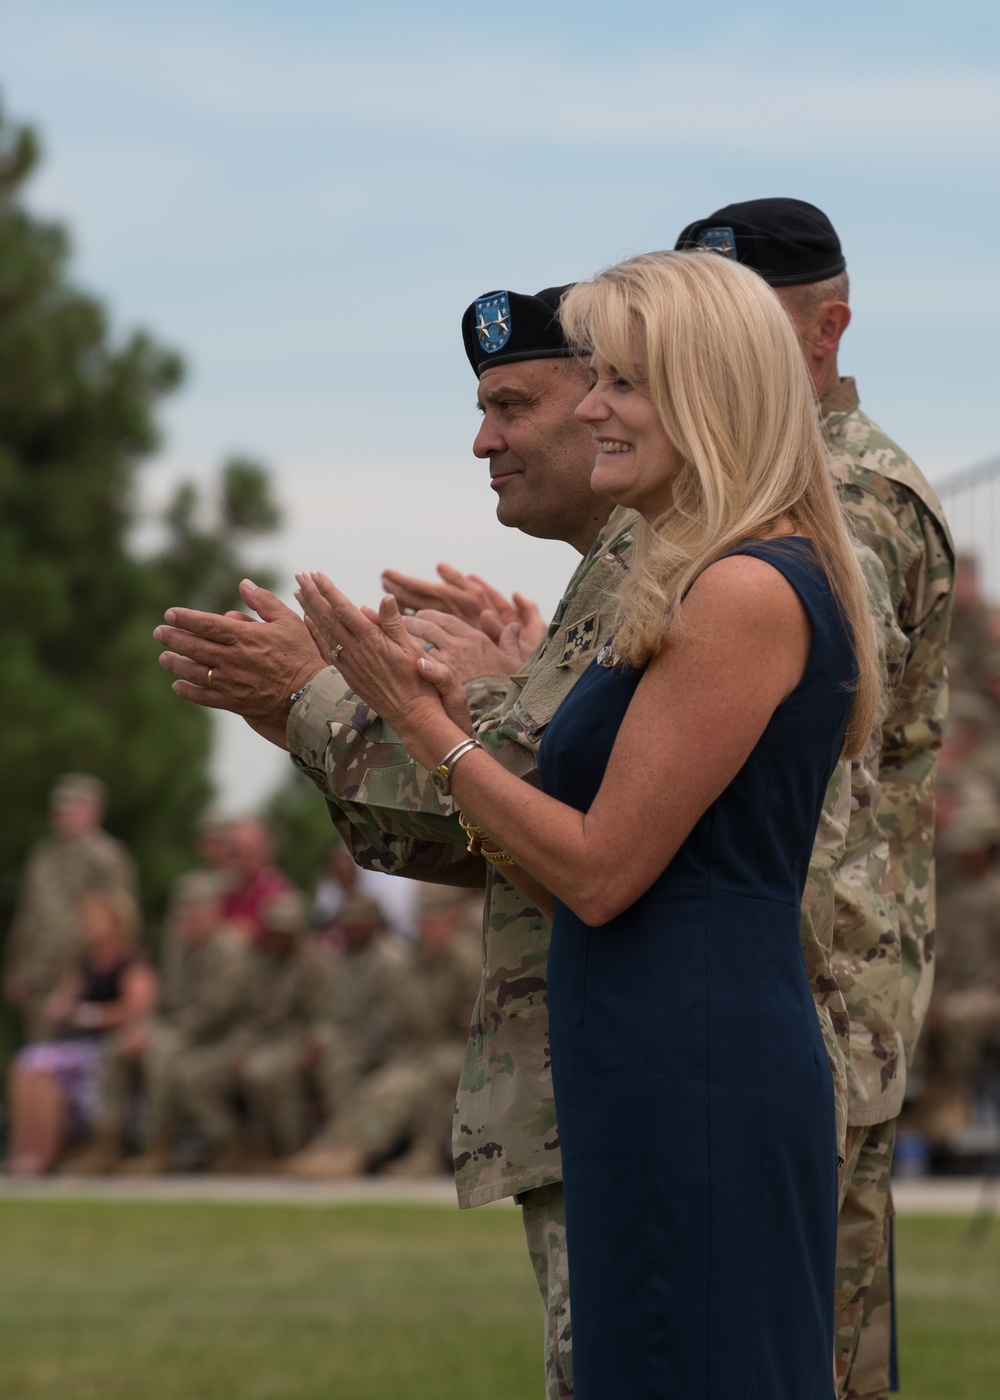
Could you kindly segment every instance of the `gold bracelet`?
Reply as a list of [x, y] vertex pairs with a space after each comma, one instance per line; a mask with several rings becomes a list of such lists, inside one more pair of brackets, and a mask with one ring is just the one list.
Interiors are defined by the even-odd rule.
[[470, 823], [466, 818], [464, 812], [459, 811], [459, 824], [468, 835], [467, 851], [474, 855], [482, 854], [482, 844], [485, 834], [483, 829]]
[[474, 855], [482, 855], [484, 859], [496, 868], [507, 868], [516, 864], [516, 860], [507, 852], [503, 850], [490, 851], [484, 848], [483, 842], [490, 839], [484, 829], [469, 822], [464, 813], [459, 811], [459, 824], [468, 835], [467, 850]]
[[507, 868], [517, 864], [517, 860], [504, 850], [491, 851], [484, 848], [480, 852], [486, 861], [496, 868]]

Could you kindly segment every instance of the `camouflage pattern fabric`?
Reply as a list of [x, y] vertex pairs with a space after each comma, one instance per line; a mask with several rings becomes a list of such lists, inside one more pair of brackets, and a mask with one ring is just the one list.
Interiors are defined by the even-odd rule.
[[480, 983], [481, 965], [478, 947], [469, 940], [464, 930], [455, 930], [450, 941], [434, 947], [416, 943], [404, 976], [396, 978], [392, 1020], [396, 1030], [393, 1052], [385, 1064], [364, 1078], [323, 1135], [324, 1145], [360, 1148], [372, 1163], [407, 1141], [435, 1144], [442, 1152], [451, 1132], [456, 1089], [464, 1060], [469, 1016]]
[[315, 1073], [326, 1112], [332, 1119], [344, 1107], [360, 1080], [382, 1066], [391, 1056], [399, 1042], [398, 1013], [400, 1002], [399, 983], [408, 975], [409, 957], [402, 944], [381, 931], [359, 949], [344, 948], [333, 953], [325, 1028], [318, 1028], [317, 1041], [321, 1054]]
[[[173, 1076], [173, 1063], [185, 1049], [224, 1039], [246, 1019], [251, 953], [245, 938], [222, 927], [213, 937], [198, 945], [186, 946], [177, 938], [172, 939], [169, 957], [173, 977], [168, 988], [165, 978], [161, 983], [160, 1010], [148, 1023], [147, 1044], [139, 1071], [147, 1094], [147, 1136], [151, 1141], [167, 1138], [177, 1123], [178, 1112]], [[106, 1048], [102, 1077], [99, 1131], [120, 1139], [126, 1124], [130, 1096], [134, 1082], [134, 1067], [112, 1037]]]
[[[487, 885], [482, 974], [459, 1090], [454, 1143], [459, 1204], [472, 1206], [560, 1181], [561, 1172], [549, 1060], [545, 976], [550, 927], [540, 912], [491, 868]], [[426, 772], [411, 762], [395, 734], [329, 670], [313, 681], [290, 714], [287, 737], [293, 759], [327, 797], [333, 820], [360, 864], [443, 883], [481, 884], [487, 879], [485, 861], [468, 855], [453, 803], [436, 792]], [[583, 667], [610, 634], [615, 600], [635, 526], [631, 512], [616, 511], [575, 573], [542, 642], [521, 674], [506, 684], [506, 693], [477, 727], [483, 741], [508, 769], [524, 777], [534, 771], [534, 754], [547, 723]]]
[[[900, 1105], [906, 1080], [897, 1072], [902, 1062], [896, 1018], [899, 1002], [900, 968], [899, 928], [891, 880], [888, 843], [876, 820], [880, 794], [878, 778], [879, 746], [877, 736], [862, 759], [839, 765], [829, 784], [814, 846], [802, 910], [801, 929], [806, 965], [833, 1073], [839, 1158], [844, 1160], [847, 1126], [857, 1109], [858, 1094], [867, 1086], [856, 1066], [874, 1053], [886, 1057]], [[895, 620], [885, 572], [873, 551], [859, 544], [856, 551], [866, 579], [872, 616], [877, 620], [881, 655], [890, 678], [898, 675], [908, 645]]]
[[932, 1141], [943, 1141], [971, 1121], [987, 1057], [1000, 1050], [1000, 873], [994, 864], [976, 873], [965, 871], [943, 884], [939, 900], [939, 934], [936, 978], [922, 1050], [922, 1091], [918, 1112], [921, 1130]]
[[[891, 706], [883, 727], [878, 779], [883, 787], [877, 820], [887, 836], [893, 885], [898, 906], [902, 963], [901, 1003], [898, 1017], [907, 1064], [911, 1062], [932, 989], [935, 921], [933, 852], [935, 767], [947, 710], [946, 652], [954, 583], [955, 550], [939, 501], [917, 467], [860, 408], [855, 382], [848, 377], [820, 403], [825, 431], [836, 453], [835, 473], [845, 508], [859, 536], [878, 556], [886, 572], [895, 616], [909, 644], [905, 665], [892, 694]], [[893, 1115], [899, 1091], [890, 1071], [892, 1050], [887, 1046], [861, 1040], [851, 1056], [856, 1095], [851, 1121], [868, 1125]], [[866, 989], [852, 1006], [851, 963], [842, 960], [834, 967], [854, 1020], [862, 1024], [874, 1007]], [[873, 952], [878, 953], [878, 917], [870, 919]]]
[[835, 1372], [837, 1400], [873, 1400], [888, 1393], [892, 1319], [889, 1253], [892, 1207], [890, 1179], [896, 1124], [895, 1120], [850, 1129], [851, 1142], [842, 1184], [838, 1234], [835, 1304]]
[[135, 896], [137, 884], [134, 866], [124, 846], [100, 828], [76, 839], [49, 837], [38, 844], [30, 854], [20, 888], [17, 906], [6, 940], [5, 977], [22, 983], [28, 995], [22, 1011], [26, 1037], [35, 1042], [47, 1033], [41, 1010], [47, 997], [79, 961], [82, 951], [77, 905], [81, 896], [89, 890], [120, 888]]
[[[459, 1094], [454, 1143], [459, 1201], [467, 1207], [546, 1185], [562, 1178], [549, 1059], [546, 975], [550, 923], [492, 868], [488, 873], [483, 981], [475, 1009]], [[328, 798], [334, 819], [360, 863], [436, 879], [463, 866], [464, 846], [441, 847], [441, 822], [455, 823], [452, 804], [438, 795], [427, 775], [409, 760], [395, 735], [335, 678], [318, 677], [291, 713], [287, 739], [300, 768], [309, 774]], [[607, 639], [613, 622], [615, 594], [626, 570], [635, 517], [619, 509], [577, 571], [540, 646], [498, 704], [481, 718], [476, 732], [493, 755], [513, 773], [533, 781], [534, 756], [548, 722], [582, 670]], [[844, 853], [852, 800], [871, 808], [870, 775], [851, 794], [850, 775], [842, 768], [830, 786], [803, 906], [802, 933], [806, 962], [835, 1082], [839, 1142], [843, 1151], [848, 1113], [849, 1015], [832, 968], [834, 878]], [[895, 665], [904, 646], [894, 622], [883, 572], [872, 555], [861, 551], [882, 624], [888, 665]]]
[[306, 1133], [305, 1062], [314, 1034], [321, 1034], [329, 1002], [329, 958], [325, 950], [303, 938], [295, 936], [295, 946], [283, 957], [272, 956], [256, 945], [250, 948], [245, 1017], [224, 1036], [207, 1044], [186, 1046], [172, 1061], [173, 1088], [178, 1109], [187, 1111], [215, 1149], [234, 1140], [239, 1125], [232, 1105], [236, 1090], [243, 1090], [249, 1102], [251, 1125], [259, 1139], [266, 1140], [280, 1153], [292, 1152], [303, 1142]]
[[543, 1302], [546, 1318], [546, 1331], [544, 1348], [546, 1400], [568, 1400], [573, 1394], [572, 1348], [568, 1261], [566, 1245], [565, 1202], [562, 1182], [518, 1195], [529, 1254]]

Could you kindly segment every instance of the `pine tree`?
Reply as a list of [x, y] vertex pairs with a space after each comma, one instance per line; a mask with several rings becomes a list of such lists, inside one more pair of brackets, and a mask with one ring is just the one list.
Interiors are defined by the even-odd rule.
[[165, 517], [166, 545], [153, 557], [141, 557], [132, 545], [138, 473], [158, 445], [155, 408], [182, 379], [182, 360], [142, 331], [116, 339], [100, 302], [76, 288], [68, 277], [69, 239], [64, 228], [29, 214], [21, 196], [40, 158], [34, 132], [6, 121], [0, 110], [0, 599], [0, 928], [5, 922], [26, 852], [47, 828], [47, 797], [55, 776], [69, 770], [92, 772], [106, 780], [111, 796], [106, 826], [125, 840], [139, 864], [144, 903], [155, 912], [173, 876], [190, 861], [192, 821], [209, 800], [210, 716], [173, 696], [150, 633], [172, 602], [223, 610], [238, 603], [236, 584], [248, 569], [239, 554], [247, 539], [275, 529], [280, 521], [264, 469], [242, 458], [223, 467], [214, 517], [206, 521], [199, 491], [188, 483], [180, 487]]

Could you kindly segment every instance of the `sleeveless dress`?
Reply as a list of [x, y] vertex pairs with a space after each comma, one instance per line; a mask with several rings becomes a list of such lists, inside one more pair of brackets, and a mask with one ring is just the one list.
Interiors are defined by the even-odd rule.
[[[849, 685], [856, 672], [851, 638], [808, 540], [787, 537], [747, 543], [732, 551], [768, 561], [795, 587], [813, 627], [808, 661], [800, 683], [775, 712], [743, 768], [697, 823], [663, 873], [631, 907], [602, 927], [590, 928], [557, 901], [548, 971], [552, 1064], [564, 1175], [576, 1400], [831, 1400], [837, 1172], [832, 1081], [800, 945], [800, 906], [825, 790], [839, 757], [852, 701]], [[544, 791], [583, 812], [599, 789], [615, 738], [643, 672], [594, 661], [557, 711], [540, 747], [538, 769]]]

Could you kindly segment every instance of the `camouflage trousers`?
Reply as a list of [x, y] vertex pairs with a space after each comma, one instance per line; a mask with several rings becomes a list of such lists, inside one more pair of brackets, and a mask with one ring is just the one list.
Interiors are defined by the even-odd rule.
[[308, 1083], [304, 1068], [308, 1038], [300, 1032], [256, 1043], [244, 1056], [239, 1069], [238, 1082], [247, 1103], [251, 1131], [258, 1142], [263, 1141], [279, 1156], [290, 1156], [303, 1146], [308, 1136], [309, 1118]]
[[405, 1143], [439, 1144], [444, 1155], [450, 1141], [456, 1090], [465, 1054], [465, 1040], [455, 1040], [408, 1052], [393, 1059], [364, 1078], [321, 1136], [324, 1145], [358, 1147], [370, 1164], [384, 1158]]
[[562, 1181], [522, 1193], [515, 1198], [521, 1206], [528, 1249], [546, 1314], [545, 1349], [546, 1400], [566, 1400], [573, 1395], [572, 1346], [565, 1220], [565, 1201]]
[[838, 1400], [881, 1400], [889, 1393], [892, 1326], [892, 1306], [889, 1255], [892, 1206], [890, 1177], [897, 1122], [893, 1119], [876, 1125], [848, 1129], [848, 1153], [841, 1186], [841, 1204], [838, 1225], [834, 1336], [836, 1392]]
[[124, 1053], [117, 1039], [113, 1036], [107, 1042], [102, 1066], [101, 1101], [98, 1129], [100, 1134], [120, 1140], [125, 1131], [131, 1098], [138, 1086], [145, 1089], [147, 1134], [150, 1141], [161, 1141], [169, 1136], [175, 1124], [171, 1065], [184, 1046], [179, 1032], [164, 1021], [155, 1018], [147, 1024], [147, 1042], [141, 1058], [137, 1061]]

